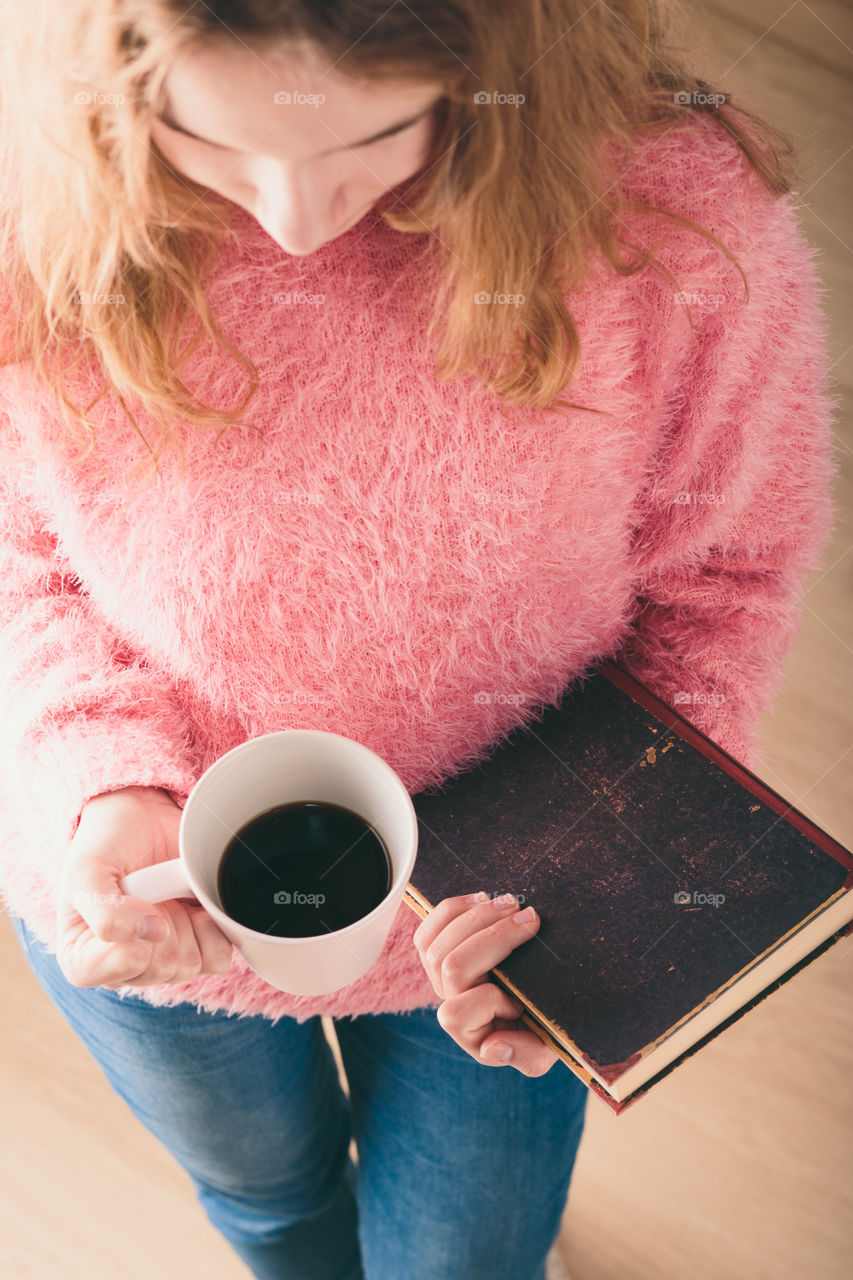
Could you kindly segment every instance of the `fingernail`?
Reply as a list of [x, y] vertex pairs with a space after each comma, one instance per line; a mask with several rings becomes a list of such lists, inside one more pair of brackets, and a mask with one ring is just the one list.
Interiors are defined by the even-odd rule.
[[516, 898], [511, 893], [507, 893], [492, 899], [492, 905], [497, 909], [505, 909], [509, 907], [518, 905]]
[[534, 919], [536, 914], [534, 909], [532, 906], [528, 906], [515, 914], [512, 918], [517, 924], [526, 924], [532, 922]]
[[137, 937], [141, 940], [155, 942], [164, 941], [168, 934], [168, 926], [162, 918], [157, 916], [150, 916], [142, 919], [137, 926]]
[[479, 890], [479, 892], [469, 895], [466, 900], [470, 904], [477, 904], [485, 902], [489, 896], [484, 892]]
[[495, 1041], [497, 1042], [490, 1042], [481, 1053], [481, 1056], [490, 1060], [496, 1060], [507, 1062], [512, 1057], [513, 1051], [512, 1047], [505, 1042]]

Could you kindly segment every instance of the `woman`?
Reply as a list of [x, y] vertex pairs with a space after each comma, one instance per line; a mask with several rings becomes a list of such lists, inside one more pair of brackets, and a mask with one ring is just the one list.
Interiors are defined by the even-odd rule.
[[[422, 923], [403, 905], [378, 964], [350, 988], [310, 1000], [274, 990], [252, 972], [198, 905], [123, 899], [117, 882], [134, 868], [176, 856], [179, 812], [200, 772], [241, 740], [290, 725], [332, 729], [373, 747], [415, 792], [485, 758], [497, 741], [597, 660], [613, 657], [733, 754], [754, 766], [758, 720], [779, 686], [805, 574], [818, 565], [830, 528], [831, 433], [825, 329], [812, 253], [796, 221], [786, 139], [701, 81], [670, 48], [664, 4], [470, 0], [408, 4], [137, 1], [35, 0], [3, 39], [4, 321], [2, 488], [4, 897], [33, 973], [134, 1112], [188, 1170], [209, 1217], [257, 1277], [540, 1280], [559, 1225], [584, 1120], [585, 1089], [518, 1020], [519, 1006], [486, 975], [537, 930], [494, 885], [462, 886]], [[343, 1098], [318, 1015], [334, 1017], [351, 1094]]]

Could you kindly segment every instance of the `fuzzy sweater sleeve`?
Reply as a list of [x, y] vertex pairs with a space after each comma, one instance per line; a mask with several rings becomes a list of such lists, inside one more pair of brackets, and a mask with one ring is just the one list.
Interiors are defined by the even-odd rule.
[[96, 610], [58, 550], [57, 542], [27, 488], [25, 468], [4, 449], [0, 474], [0, 764], [0, 794], [4, 817], [4, 842], [0, 850], [7, 909], [31, 919], [47, 941], [49, 913], [65, 856], [85, 802], [95, 795], [129, 785], [164, 787], [181, 803], [196, 778], [191, 729], [167, 679], [147, 668], [145, 661], [128, 649]]
[[774, 197], [753, 180], [744, 184], [741, 251], [737, 252], [749, 285], [749, 301], [714, 296], [712, 284], [691, 297], [696, 336], [672, 384], [649, 478], [639, 498], [633, 540], [639, 610], [617, 661], [748, 768], [757, 766], [759, 721], [781, 687], [786, 656], [797, 633], [807, 574], [818, 567], [836, 514], [830, 490], [835, 468], [831, 426], [836, 400], [830, 396], [828, 346], [814, 249], [804, 238], [791, 196]]

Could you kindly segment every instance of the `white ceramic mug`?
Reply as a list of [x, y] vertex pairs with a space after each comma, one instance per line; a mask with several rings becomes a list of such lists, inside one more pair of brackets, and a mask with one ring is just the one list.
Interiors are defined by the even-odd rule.
[[[266, 734], [244, 742], [215, 761], [198, 780], [189, 795], [179, 826], [179, 858], [135, 870], [120, 880], [122, 893], [152, 902], [192, 896], [199, 901], [260, 977], [282, 991], [305, 996], [325, 994], [349, 985], [368, 971], [380, 955], [414, 866], [418, 842], [417, 818], [410, 796], [398, 775], [384, 760], [366, 746], [337, 734], [320, 730], [294, 729]], [[277, 805], [296, 801], [337, 803], [359, 815], [380, 835], [392, 863], [391, 886], [386, 896], [369, 914], [340, 930], [314, 936], [292, 938], [268, 935], [241, 925], [223, 911], [217, 889], [217, 873], [222, 854], [233, 835], [251, 819]]]

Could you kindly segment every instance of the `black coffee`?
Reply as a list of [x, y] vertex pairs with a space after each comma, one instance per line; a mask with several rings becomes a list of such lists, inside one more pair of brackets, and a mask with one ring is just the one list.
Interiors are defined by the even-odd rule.
[[367, 915], [385, 898], [391, 886], [391, 862], [381, 838], [363, 818], [343, 806], [322, 802], [298, 801], [276, 806], [250, 820], [232, 838], [223, 853], [218, 870], [217, 885], [221, 906], [230, 917], [247, 927], [272, 936], [307, 937], [341, 929]]

